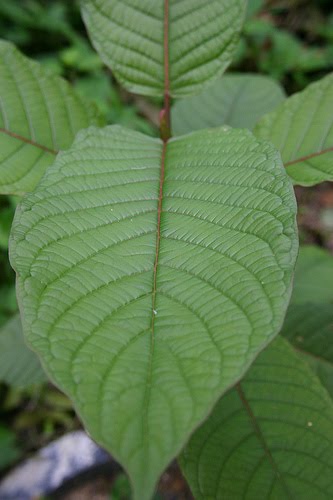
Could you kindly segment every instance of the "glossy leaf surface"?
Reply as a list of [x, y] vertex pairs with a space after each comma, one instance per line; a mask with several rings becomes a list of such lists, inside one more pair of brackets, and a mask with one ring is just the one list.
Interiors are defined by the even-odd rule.
[[246, 0], [211, 0], [208, 4], [199, 0], [136, 0], [82, 0], [83, 17], [94, 45], [104, 61], [111, 69], [122, 84], [130, 91], [141, 94], [163, 96], [167, 86], [172, 96], [176, 97], [188, 95], [199, 92], [203, 85], [222, 74], [231, 61], [237, 45], [238, 37], [246, 13]]
[[224, 128], [205, 131], [170, 140], [165, 147], [161, 141], [115, 126], [100, 130], [90, 129], [79, 134], [71, 150], [60, 155], [34, 193], [24, 199], [15, 218], [11, 247], [11, 260], [18, 273], [18, 293], [23, 313], [25, 333], [57, 384], [71, 396], [89, 432], [125, 466], [134, 484], [135, 499], [142, 500], [150, 497], [159, 474], [182, 447], [195, 427], [205, 418], [220, 395], [241, 377], [256, 355], [280, 329], [289, 298], [293, 268], [297, 251], [295, 219], [296, 207], [292, 187], [277, 153], [270, 144], [257, 141], [250, 132]]
[[0, 194], [22, 194], [33, 189], [40, 179], [48, 166], [52, 164], [58, 151], [69, 147], [78, 131], [98, 121], [94, 110], [81, 99], [62, 78], [49, 74], [37, 63], [25, 57], [10, 42], [0, 41], [0, 93], [1, 97], [0, 114]]
[[181, 457], [181, 464], [196, 500], [216, 500], [233, 499], [256, 500], [312, 499], [329, 500], [333, 495], [333, 457], [332, 453], [333, 437], [333, 403], [317, 378], [306, 364], [282, 338], [278, 338], [259, 356], [241, 383], [221, 398], [210, 417], [193, 436]]
[[255, 128], [254, 132], [257, 137], [271, 141], [281, 152], [282, 158], [288, 173], [296, 184], [311, 185], [333, 179], [333, 72], [321, 80], [308, 86], [305, 90], [290, 97], [275, 110], [261, 119]]

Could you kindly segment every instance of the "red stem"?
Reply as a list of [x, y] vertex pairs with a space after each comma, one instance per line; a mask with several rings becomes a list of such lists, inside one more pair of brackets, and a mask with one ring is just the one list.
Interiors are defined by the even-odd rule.
[[165, 0], [164, 7], [164, 107], [161, 112], [160, 117], [160, 125], [161, 137], [164, 142], [167, 142], [171, 136], [171, 128], [170, 105], [170, 89], [169, 66], [169, 0]]

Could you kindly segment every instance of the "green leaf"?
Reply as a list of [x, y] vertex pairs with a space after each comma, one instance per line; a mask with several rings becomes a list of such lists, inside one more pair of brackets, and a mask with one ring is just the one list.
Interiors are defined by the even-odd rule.
[[179, 135], [203, 128], [215, 127], [226, 124], [236, 128], [247, 128], [252, 129], [259, 118], [264, 114], [272, 110], [284, 100], [285, 94], [280, 85], [269, 77], [257, 75], [239, 74], [228, 74], [205, 90], [198, 96], [187, 98], [176, 102], [172, 110], [172, 126], [174, 134]]
[[159, 140], [116, 126], [100, 130], [92, 128], [78, 134], [72, 149], [59, 155], [34, 193], [24, 199], [14, 221], [11, 248], [12, 263], [18, 273], [18, 290], [27, 338], [42, 358], [49, 374], [71, 398], [92, 437], [107, 448], [129, 472], [137, 500], [149, 499], [158, 476], [185, 443], [193, 429], [205, 418], [220, 395], [244, 373], [256, 355], [280, 329], [289, 298], [292, 273], [297, 251], [295, 219], [296, 207], [292, 187], [278, 154], [269, 143], [258, 142], [249, 131], [224, 128], [203, 131], [171, 140], [165, 145]]
[[247, 18], [249, 18], [256, 15], [262, 8], [264, 5], [264, 0], [248, 0], [247, 14]]
[[210, 417], [193, 436], [181, 457], [181, 464], [196, 500], [242, 499], [246, 500], [267, 499], [277, 500], [294, 499], [313, 499], [328, 500], [333, 497], [333, 457], [332, 453], [333, 437], [333, 404], [317, 378], [305, 363], [282, 338], [278, 338], [259, 356], [242, 382], [219, 401]]
[[5, 427], [0, 424], [0, 470], [6, 468], [18, 459], [21, 455], [21, 450], [17, 446], [15, 442], [16, 438], [14, 433]]
[[8, 241], [14, 212], [12, 207], [7, 207], [9, 206], [1, 207], [0, 205], [0, 250], [3, 249], [7, 249], [8, 247]]
[[307, 185], [313, 185], [328, 180], [333, 181], [333, 73], [319, 81], [308, 86], [306, 90], [296, 94], [284, 101], [277, 110], [263, 117], [256, 126], [254, 132], [257, 137], [269, 140], [280, 150], [288, 173], [296, 184]]
[[294, 289], [284, 325], [281, 333], [290, 340], [297, 350], [302, 353], [317, 373], [322, 382], [333, 397], [333, 345], [332, 341], [333, 331], [333, 258], [328, 252], [317, 247], [301, 247], [295, 274]]
[[201, 0], [150, 0], [143, 2], [139, 0], [82, 0], [83, 17], [93, 44], [106, 64], [110, 67], [122, 85], [132, 92], [148, 95], [160, 96], [169, 91], [173, 97], [190, 95], [199, 91], [206, 84], [222, 74], [231, 61], [234, 54], [245, 15], [247, 2], [243, 0], [210, 0], [209, 5]]
[[95, 110], [86, 104], [71, 88], [68, 83], [59, 77], [49, 74], [37, 63], [26, 58], [11, 44], [0, 40], [0, 92], [1, 96], [0, 117], [0, 193], [5, 194], [9, 193], [22, 194], [33, 189], [49, 165], [53, 163], [58, 150], [67, 149], [71, 144], [78, 130], [97, 122]]
[[41, 367], [39, 360], [35, 353], [28, 348], [24, 340], [21, 323], [20, 316], [16, 315], [0, 329], [0, 380], [12, 386], [21, 388], [30, 386], [35, 383], [45, 382], [46, 378], [45, 374]]

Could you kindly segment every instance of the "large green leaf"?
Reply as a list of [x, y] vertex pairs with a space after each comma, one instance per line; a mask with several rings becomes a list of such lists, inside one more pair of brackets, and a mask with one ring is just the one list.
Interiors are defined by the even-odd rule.
[[63, 79], [49, 74], [37, 63], [25, 57], [11, 44], [0, 40], [0, 93], [1, 97], [0, 108], [0, 193], [5, 194], [10, 193], [21, 194], [34, 188], [48, 166], [53, 162], [58, 150], [69, 148], [78, 130], [96, 122], [95, 110], [86, 104], [71, 88]]
[[94, 45], [106, 64], [110, 67], [121, 83], [130, 91], [143, 94], [161, 96], [167, 91], [174, 97], [189, 95], [200, 91], [203, 85], [222, 74], [231, 61], [237, 45], [238, 37], [246, 13], [246, 0], [212, 0], [208, 3], [201, 0], [126, 0], [82, 0], [83, 17]]
[[171, 459], [177, 455], [193, 430], [208, 413], [220, 395], [242, 375], [258, 353], [280, 329], [289, 298], [292, 273], [297, 250], [295, 219], [296, 209], [292, 187], [277, 153], [269, 143], [258, 142], [250, 132], [223, 128], [195, 133], [171, 140], [165, 145], [160, 141], [114, 125], [103, 130], [90, 129], [79, 134], [71, 150], [60, 155], [33, 194], [24, 199], [14, 221], [11, 249], [11, 260], [18, 273], [18, 293], [23, 313], [25, 333], [57, 384], [72, 398], [89, 432], [123, 464], [131, 476], [137, 500], [149, 498], [158, 476]]
[[288, 173], [296, 184], [311, 185], [328, 180], [333, 181], [333, 73], [319, 81], [308, 86], [306, 90], [296, 94], [284, 101], [276, 110], [262, 118], [257, 125], [254, 132], [258, 137], [271, 141], [281, 152]]
[[306, 499], [330, 500], [333, 496], [333, 404], [324, 388], [305, 362], [293, 352], [290, 346], [281, 338], [277, 338], [257, 359], [242, 382], [223, 397], [216, 406], [211, 416], [193, 436], [181, 457], [181, 465], [194, 494], [196, 500], [217, 500], [232, 499], [252, 500], [263, 499], [267, 500]]
[[42, 382], [46, 380], [45, 374], [35, 353], [26, 346], [23, 335], [20, 316], [16, 315], [0, 329], [0, 380], [16, 387], [26, 387], [36, 383]]
[[284, 325], [281, 333], [290, 340], [299, 352], [303, 353], [306, 358], [311, 364], [330, 393], [333, 397], [333, 285], [333, 258], [328, 252], [317, 247], [307, 246], [309, 247], [301, 247], [295, 274], [294, 289]]
[[283, 90], [277, 82], [268, 77], [248, 74], [228, 74], [197, 96], [191, 97], [176, 102], [172, 110], [172, 126], [174, 134], [179, 135], [203, 128], [215, 127], [226, 124], [236, 128], [247, 128], [252, 129], [259, 118], [266, 113], [271, 111], [284, 100], [285, 95]]

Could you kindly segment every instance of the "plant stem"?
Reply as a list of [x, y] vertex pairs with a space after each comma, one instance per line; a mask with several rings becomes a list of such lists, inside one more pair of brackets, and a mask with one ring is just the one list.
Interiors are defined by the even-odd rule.
[[160, 131], [161, 137], [164, 142], [167, 142], [171, 136], [171, 128], [170, 105], [170, 90], [169, 67], [169, 0], [165, 0], [164, 5], [164, 107], [160, 114]]

